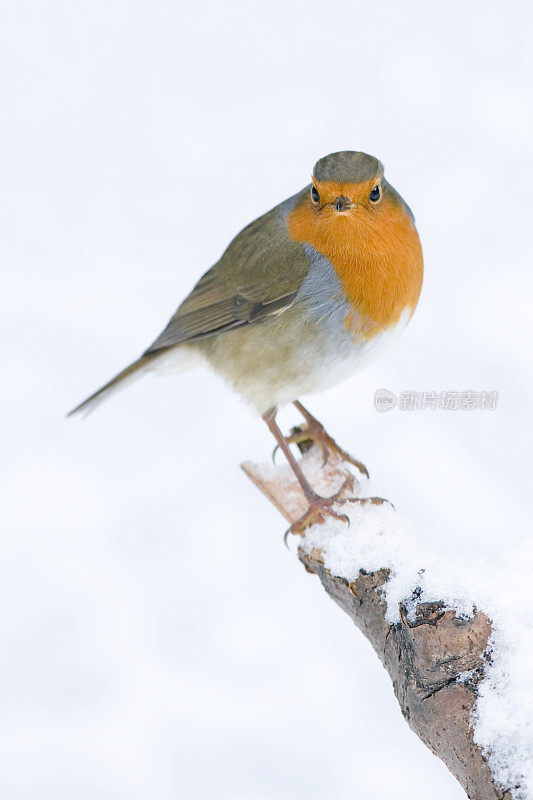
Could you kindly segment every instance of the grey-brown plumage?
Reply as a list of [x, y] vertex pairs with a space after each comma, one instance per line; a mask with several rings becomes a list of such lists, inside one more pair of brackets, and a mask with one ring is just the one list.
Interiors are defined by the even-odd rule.
[[309, 262], [300, 244], [291, 239], [284, 224], [281, 204], [251, 223], [234, 238], [218, 262], [205, 273], [179, 307], [163, 331], [137, 361], [133, 363], [72, 410], [68, 416], [81, 412], [89, 412], [100, 402], [105, 399], [126, 380], [132, 378], [139, 371], [153, 367], [156, 360], [168, 354], [170, 350], [184, 344], [194, 344], [200, 340], [257, 322], [278, 314], [291, 305], [309, 268]]
[[282, 222], [278, 206], [249, 225], [235, 237], [219, 260], [198, 282], [192, 291], [179, 307], [164, 330], [145, 353], [150, 354], [162, 348], [176, 345], [182, 342], [201, 338], [257, 321], [272, 314], [277, 314], [292, 303], [309, 266], [299, 244], [291, 240]]

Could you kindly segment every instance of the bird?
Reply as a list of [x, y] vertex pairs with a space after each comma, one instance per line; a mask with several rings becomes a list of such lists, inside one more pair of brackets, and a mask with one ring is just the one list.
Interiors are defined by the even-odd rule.
[[[230, 243], [218, 261], [201, 277], [170, 319], [166, 327], [141, 356], [69, 413], [88, 412], [124, 384], [146, 372], [184, 369], [197, 362], [207, 362], [262, 417], [288, 461], [306, 497], [309, 509], [289, 530], [299, 534], [318, 516], [346, 518], [333, 507], [342, 493], [323, 498], [312, 489], [289, 445], [307, 438], [321, 447], [326, 457], [332, 451], [367, 475], [366, 467], [343, 450], [298, 399], [303, 395], [324, 390], [354, 375], [398, 337], [413, 316], [421, 292], [424, 267], [422, 249], [413, 214], [405, 201], [385, 178], [383, 164], [375, 157], [360, 151], [347, 150], [328, 154], [315, 163], [310, 184], [246, 226]], [[306, 422], [290, 436], [284, 436], [276, 421], [278, 408], [293, 403]]]

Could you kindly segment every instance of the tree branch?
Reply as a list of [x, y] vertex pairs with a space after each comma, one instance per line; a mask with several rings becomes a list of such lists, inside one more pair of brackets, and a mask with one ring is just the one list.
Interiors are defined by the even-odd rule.
[[[325, 567], [321, 552], [315, 549], [308, 553], [300, 546], [297, 554], [307, 570], [318, 575], [326, 592], [350, 617], [371, 643], [390, 676], [402, 713], [409, 725], [429, 749], [442, 760], [459, 781], [471, 800], [511, 800], [511, 793], [496, 785], [487, 762], [473, 739], [473, 731], [470, 721], [477, 694], [477, 687], [484, 676], [485, 663], [484, 656], [491, 631], [490, 620], [478, 610], [468, 619], [457, 616], [453, 610], [446, 610], [442, 602], [418, 603], [414, 618], [412, 612], [408, 617], [404, 605], [400, 606], [400, 623], [390, 624], [386, 618], [386, 605], [382, 590], [389, 577], [389, 570], [384, 568], [370, 573], [361, 571], [354, 581], [334, 576]], [[248, 476], [291, 523], [305, 511], [305, 499], [294, 479], [286, 467], [275, 470], [268, 465], [258, 466], [248, 462], [241, 466]], [[331, 455], [326, 465], [311, 468], [313, 487], [324, 495], [333, 494], [343, 483], [347, 473], [347, 467]]]

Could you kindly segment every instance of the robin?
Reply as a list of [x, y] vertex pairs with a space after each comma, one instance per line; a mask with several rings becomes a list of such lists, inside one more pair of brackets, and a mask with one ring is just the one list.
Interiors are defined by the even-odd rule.
[[[69, 413], [88, 411], [131, 378], [150, 371], [190, 365], [190, 356], [207, 361], [263, 418], [289, 462], [310, 504], [307, 513], [290, 528], [299, 533], [318, 513], [341, 517], [332, 507], [339, 496], [322, 497], [315, 493], [288, 446], [304, 438], [314, 440], [326, 453], [333, 451], [368, 475], [364, 466], [339, 447], [315, 418], [297, 401], [299, 396], [338, 384], [359, 370], [406, 327], [417, 305], [423, 278], [423, 252], [410, 208], [385, 178], [382, 162], [363, 152], [345, 151], [328, 154], [315, 164], [311, 184], [245, 227], [232, 241], [218, 262], [201, 277], [159, 336], [139, 358]], [[304, 417], [305, 426], [286, 438], [276, 423], [277, 408], [292, 402]]]

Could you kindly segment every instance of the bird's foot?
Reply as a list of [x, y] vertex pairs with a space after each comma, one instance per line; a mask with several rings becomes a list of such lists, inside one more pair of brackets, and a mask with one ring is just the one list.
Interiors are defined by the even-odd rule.
[[334, 503], [338, 505], [351, 504], [357, 504], [364, 506], [368, 504], [373, 505], [380, 506], [384, 504], [389, 504], [394, 510], [394, 506], [389, 500], [379, 497], [360, 497], [352, 496], [344, 497], [342, 496], [347, 488], [353, 489], [353, 479], [348, 478], [344, 483], [340, 490], [333, 496], [324, 498], [313, 493], [313, 497], [306, 495], [309, 501], [309, 506], [305, 514], [297, 520], [289, 527], [284, 536], [285, 544], [289, 534], [304, 536], [306, 528], [313, 523], [319, 521], [323, 522], [326, 515], [350, 525], [350, 520], [347, 514], [341, 514], [331, 507]]
[[[285, 437], [286, 444], [297, 444], [304, 452], [306, 449], [306, 443], [314, 443], [321, 449], [323, 460], [323, 466], [328, 462], [330, 454], [334, 454], [343, 461], [349, 463], [358, 469], [363, 476], [368, 478], [369, 474], [365, 465], [339, 446], [335, 440], [329, 435], [321, 423], [316, 420], [312, 420], [302, 425], [293, 427], [289, 436]], [[273, 458], [278, 448], [276, 447], [273, 454]]]
[[327, 516], [349, 524], [349, 519], [347, 515], [340, 513], [333, 508], [334, 504], [344, 503], [348, 501], [344, 496], [346, 490], [353, 490], [354, 480], [351, 476], [346, 478], [340, 489], [333, 495], [327, 497], [323, 497], [314, 492], [313, 490], [305, 491], [305, 495], [309, 505], [306, 511], [301, 517], [291, 524], [285, 535], [285, 542], [289, 534], [293, 534], [303, 536], [306, 528], [313, 523], [319, 521], [324, 521]]

